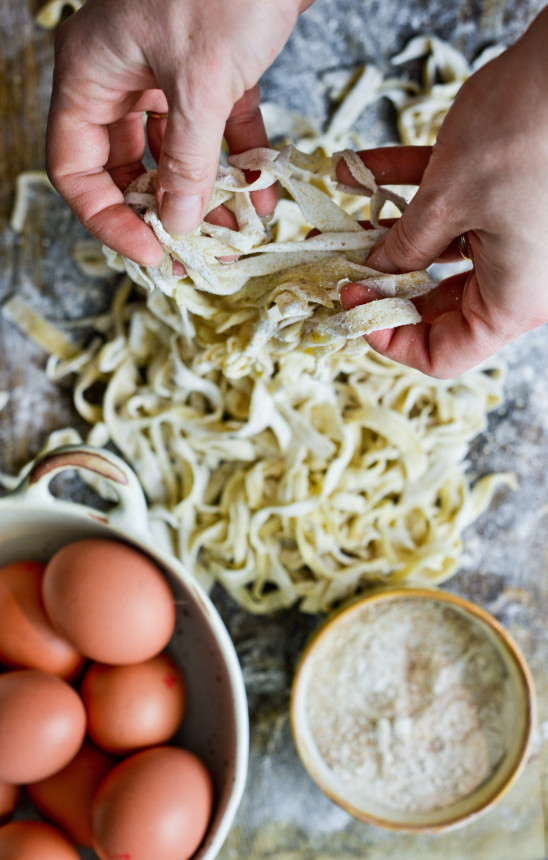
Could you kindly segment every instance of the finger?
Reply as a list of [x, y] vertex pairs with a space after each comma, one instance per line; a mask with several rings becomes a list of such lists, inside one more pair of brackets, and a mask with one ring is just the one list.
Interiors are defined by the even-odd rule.
[[48, 174], [54, 186], [93, 236], [114, 250], [141, 264], [155, 266], [161, 262], [163, 252], [160, 244], [153, 232], [136, 213], [124, 204], [123, 194], [114, 182], [104, 166], [108, 162], [110, 145], [107, 127], [81, 119], [69, 108], [53, 100], [48, 120], [47, 155]]
[[148, 145], [152, 156], [158, 165], [159, 162], [163, 139], [167, 123], [167, 118], [148, 116], [146, 123], [146, 130]]
[[[448, 263], [461, 262], [463, 259], [458, 239], [454, 239], [450, 243], [439, 255], [433, 262], [440, 263]], [[394, 226], [399, 219], [397, 218], [379, 219], [380, 226], [390, 228]], [[377, 229], [368, 221], [361, 220], [357, 222], [365, 229]], [[310, 238], [310, 233], [306, 238]]]
[[210, 223], [227, 228], [231, 230], [238, 231], [239, 227], [236, 217], [226, 206], [221, 205], [210, 211], [206, 216], [204, 220]]
[[[167, 117], [157, 116], [147, 116], [147, 133], [149, 146], [151, 153], [157, 162], [160, 160], [160, 156], [163, 138], [167, 122]], [[238, 223], [233, 213], [224, 206], [220, 206], [210, 212], [205, 216], [204, 220], [217, 225], [227, 227], [233, 230], [238, 230]], [[186, 270], [181, 264], [174, 264], [173, 270], [174, 274], [184, 275]], [[238, 254], [219, 258], [227, 263], [237, 258]]]
[[[429, 161], [433, 148], [429, 146], [388, 146], [357, 152], [363, 162], [372, 172], [378, 185], [419, 185]], [[360, 183], [353, 177], [345, 161], [342, 157], [338, 162], [336, 168], [336, 176], [338, 181], [349, 186], [359, 187]]]
[[[226, 227], [232, 230], [238, 231], [239, 227], [237, 220], [232, 212], [222, 205], [212, 210], [205, 216], [204, 220], [210, 223], [220, 226]], [[186, 269], [183, 264], [176, 260], [172, 261], [172, 271], [174, 276], [184, 277], [187, 273]], [[232, 255], [227, 255], [217, 258], [224, 262], [232, 262], [238, 259], [239, 255], [236, 254]]]
[[[235, 155], [257, 147], [269, 147], [269, 142], [260, 108], [260, 91], [258, 84], [236, 102], [225, 126], [225, 139], [231, 153]], [[273, 184], [270, 188], [251, 193], [251, 200], [258, 214], [262, 216], [268, 216], [274, 211], [278, 198], [277, 184]], [[246, 177], [250, 183], [258, 177], [258, 173], [253, 171], [246, 171]]]
[[140, 111], [142, 116], [146, 111], [146, 135], [150, 151], [156, 163], [158, 163], [161, 147], [161, 143], [165, 129], [166, 121], [163, 115], [167, 116], [168, 110], [167, 100], [162, 90], [158, 89], [149, 89], [143, 95], [134, 107], [135, 112]]
[[339, 295], [342, 306], [344, 310], [348, 310], [357, 306], [363, 305], [383, 297], [373, 289], [368, 287], [361, 283], [350, 282], [343, 285], [340, 290]]
[[[465, 272], [456, 274], [441, 281], [438, 285], [428, 292], [420, 296], [415, 297], [413, 301], [423, 320], [427, 323], [431, 323], [443, 314], [460, 308], [464, 289], [470, 273]], [[383, 297], [378, 292], [361, 283], [351, 283], [344, 284], [340, 291], [340, 298], [343, 309], [347, 310], [354, 307]]]
[[444, 314], [461, 308], [464, 289], [469, 277], [470, 272], [463, 272], [444, 279], [435, 287], [427, 293], [416, 297], [413, 301], [423, 320], [428, 323], [432, 323]]
[[[386, 219], [379, 219], [379, 223], [381, 227], [385, 227], [389, 228], [393, 226], [397, 219], [395, 218], [388, 218]], [[370, 221], [366, 220], [359, 220], [358, 222], [363, 229], [368, 230], [372, 230], [377, 228]], [[306, 235], [305, 239], [308, 239], [318, 235], [321, 235], [321, 231], [317, 228], [312, 228]]]
[[162, 222], [167, 231], [175, 236], [187, 234], [196, 228], [202, 220], [210, 198], [218, 167], [226, 116], [221, 113], [218, 105], [212, 110], [210, 93], [192, 92], [191, 82], [187, 82], [189, 91], [186, 95], [176, 90], [172, 93], [167, 92], [169, 109], [158, 165], [157, 184], [158, 205]]
[[172, 259], [172, 272], [173, 276], [182, 277], [186, 277], [187, 271], [184, 265], [178, 261]]
[[[232, 230], [239, 231], [239, 226], [237, 220], [233, 213], [223, 205], [221, 205], [210, 211], [206, 216], [204, 220], [210, 223], [225, 227]], [[219, 257], [220, 260], [224, 262], [232, 262], [238, 259], [239, 255], [235, 254], [233, 255], [227, 255]]]
[[145, 145], [145, 136], [141, 112], [128, 114], [108, 127], [110, 150], [108, 159], [105, 165], [117, 187], [124, 191], [130, 183], [146, 170], [142, 162]]
[[[448, 259], [458, 259], [454, 251], [458, 248], [454, 239], [467, 229], [457, 211], [444, 211], [442, 198], [432, 197], [429, 192], [422, 193], [422, 185], [401, 216], [375, 247], [365, 263], [378, 271], [394, 274], [424, 269], [442, 257], [446, 249], [450, 249]], [[468, 231], [468, 240], [473, 252], [475, 239], [472, 231]]]
[[[463, 258], [461, 253], [458, 239], [454, 239], [447, 248], [443, 250], [434, 262], [439, 263], [448, 263], [461, 262]], [[380, 226], [389, 228], [393, 227], [398, 219], [396, 218], [379, 219]], [[377, 229], [370, 221], [364, 220], [357, 221], [366, 230]], [[312, 228], [307, 234], [305, 240], [321, 234], [321, 231], [316, 228]]]
[[[419, 185], [418, 191], [402, 214], [372, 251], [367, 260], [367, 265], [379, 271], [390, 273], [398, 273], [424, 269], [435, 262], [454, 262], [461, 258], [455, 238], [463, 231], [450, 217], [452, 213], [443, 212], [438, 201], [421, 185], [432, 156], [432, 146], [396, 146], [361, 151], [359, 155], [366, 166], [371, 169], [378, 184], [403, 185]], [[337, 179], [345, 184], [359, 186], [358, 182], [352, 177], [344, 159], [340, 159], [336, 168]]]
[[[433, 315], [431, 323], [426, 319], [417, 324], [382, 330], [367, 335], [366, 340], [373, 349], [397, 362], [417, 369], [428, 375], [439, 378], [452, 378], [481, 362], [493, 354], [509, 339], [507, 326], [493, 325], [490, 319], [488, 305], [482, 301], [475, 273], [471, 272], [467, 277], [460, 302], [454, 299], [457, 307], [444, 309], [444, 302], [450, 303], [452, 290], [459, 291], [458, 283], [449, 285], [446, 294], [440, 293], [438, 315]], [[347, 308], [380, 297], [371, 290], [360, 294], [354, 288], [361, 285], [345, 285], [348, 292], [344, 297], [341, 290], [342, 305]]]

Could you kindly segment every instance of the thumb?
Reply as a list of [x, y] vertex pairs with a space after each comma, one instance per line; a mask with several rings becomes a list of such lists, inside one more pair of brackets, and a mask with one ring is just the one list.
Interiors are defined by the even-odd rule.
[[367, 265], [379, 271], [394, 274], [425, 269], [434, 262], [449, 245], [455, 237], [462, 232], [451, 218], [441, 216], [441, 205], [439, 201], [427, 202], [420, 188], [401, 216], [379, 242], [368, 257]]
[[184, 117], [179, 110], [170, 107], [158, 165], [157, 184], [157, 196], [161, 220], [166, 230], [175, 236], [187, 234], [196, 228], [203, 218], [211, 195], [217, 172], [226, 117], [202, 115], [199, 120]]

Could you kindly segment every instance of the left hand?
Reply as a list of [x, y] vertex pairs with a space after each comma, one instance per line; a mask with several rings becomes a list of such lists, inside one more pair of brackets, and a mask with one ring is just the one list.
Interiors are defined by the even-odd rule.
[[[179, 0], [89, 0], [57, 29], [54, 75], [47, 138], [47, 167], [50, 180], [93, 236], [127, 257], [145, 265], [159, 265], [163, 251], [152, 230], [124, 203], [122, 191], [144, 168], [141, 161], [145, 147], [143, 111], [169, 115], [166, 122], [152, 117], [148, 136], [158, 144], [157, 202], [163, 226], [174, 235], [182, 235], [195, 230], [206, 212], [216, 176], [223, 135], [233, 153], [268, 144], [259, 108], [259, 80], [286, 43], [299, 15], [312, 0]], [[265, 189], [253, 199], [260, 214], [271, 212], [276, 202], [276, 189]]]

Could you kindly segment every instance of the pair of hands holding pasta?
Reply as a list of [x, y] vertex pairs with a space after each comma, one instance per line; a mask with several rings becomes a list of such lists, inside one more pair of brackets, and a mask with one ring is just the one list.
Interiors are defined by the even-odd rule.
[[[203, 218], [215, 179], [223, 136], [233, 154], [268, 143], [259, 105], [259, 78], [281, 51], [301, 13], [313, 0], [162, 0], [89, 0], [59, 29], [47, 144], [48, 171], [52, 182], [90, 232], [109, 247], [145, 265], [159, 265], [162, 248], [149, 227], [124, 203], [123, 190], [141, 171], [146, 138], [141, 112], [151, 112], [146, 129], [150, 148], [158, 163], [158, 203], [164, 227], [175, 235], [190, 232]], [[517, 43], [472, 75], [462, 87], [441, 128], [434, 147], [389, 147], [360, 153], [380, 184], [418, 185], [418, 191], [403, 214], [369, 256], [368, 265], [385, 273], [421, 270], [439, 259], [449, 259], [455, 238], [466, 233], [473, 264], [472, 271], [444, 279], [435, 290], [414, 300], [423, 319], [419, 324], [374, 332], [366, 337], [372, 349], [436, 377], [452, 377], [482, 361], [522, 333], [548, 321], [548, 101], [545, 70], [548, 41], [548, 11], [544, 9]], [[379, 297], [363, 285], [347, 284], [340, 294], [345, 310]], [[275, 188], [254, 192], [253, 203], [261, 216], [272, 211], [277, 200]], [[353, 184], [342, 161], [337, 168], [340, 181]]]

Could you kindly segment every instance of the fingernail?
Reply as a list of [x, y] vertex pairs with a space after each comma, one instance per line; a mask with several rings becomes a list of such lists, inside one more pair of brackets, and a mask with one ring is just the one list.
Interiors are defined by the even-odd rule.
[[395, 274], [399, 274], [400, 272], [399, 268], [392, 263], [386, 253], [384, 240], [382, 240], [369, 256], [366, 262], [367, 266], [383, 273]]
[[187, 234], [195, 229], [201, 221], [202, 207], [202, 198], [198, 195], [194, 195], [182, 196], [166, 191], [163, 195], [161, 203], [161, 210], [160, 212], [162, 224], [169, 233], [176, 236]]
[[346, 283], [339, 289], [339, 297], [343, 310], [347, 310], [353, 306], [351, 297], [352, 293], [352, 290], [348, 288], [348, 283]]
[[341, 287], [339, 291], [339, 296], [343, 310], [348, 310], [360, 305], [364, 304], [381, 297], [376, 291], [362, 283], [348, 282]]

